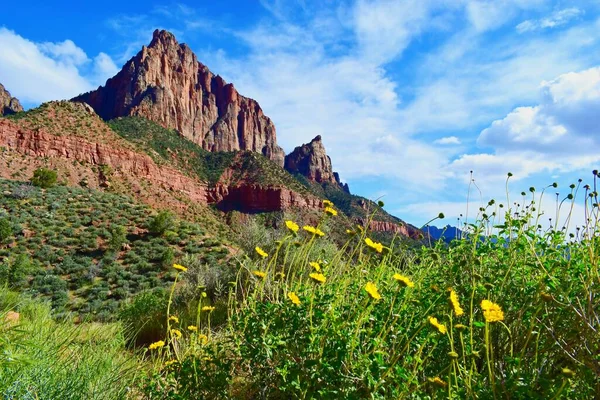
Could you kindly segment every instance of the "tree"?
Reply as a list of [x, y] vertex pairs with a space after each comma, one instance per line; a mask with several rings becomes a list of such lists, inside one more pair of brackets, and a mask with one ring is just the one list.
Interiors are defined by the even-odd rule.
[[172, 230], [175, 222], [173, 215], [167, 210], [161, 211], [149, 221], [149, 231], [155, 234], [160, 235], [164, 234], [168, 230]]
[[12, 226], [7, 218], [0, 218], [0, 243], [2, 243], [12, 236], [13, 233]]
[[30, 181], [35, 186], [42, 188], [49, 188], [55, 185], [57, 179], [57, 175], [56, 171], [44, 168], [40, 168], [35, 170], [33, 176]]

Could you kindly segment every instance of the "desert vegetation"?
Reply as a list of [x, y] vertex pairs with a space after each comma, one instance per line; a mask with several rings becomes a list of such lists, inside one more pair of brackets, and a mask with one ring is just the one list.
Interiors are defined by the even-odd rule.
[[[0, 384], [6, 393], [26, 393], [32, 398], [90, 398], [81, 394], [105, 393], [106, 398], [203, 399], [593, 398], [600, 393], [600, 301], [597, 286], [600, 285], [597, 194], [591, 186], [572, 185], [570, 194], [559, 204], [553, 226], [543, 228], [540, 207], [545, 192], [532, 188], [514, 203], [491, 201], [480, 208], [476, 222], [468, 224], [465, 236], [449, 244], [439, 241], [418, 248], [397, 250], [395, 241], [379, 242], [363, 225], [345, 225], [347, 237], [343, 245], [328, 240], [331, 227], [340, 222], [336, 205], [326, 201], [318, 223], [307, 226], [286, 218], [280, 230], [241, 225], [238, 239], [242, 251], [222, 263], [209, 263], [182, 245], [170, 247], [170, 219], [159, 215], [161, 241], [155, 246], [174, 249], [160, 264], [160, 276], [168, 278], [107, 310], [115, 321], [107, 324], [72, 323], [72, 316], [63, 311], [50, 318], [48, 306], [3, 289], [3, 355], [7, 349], [22, 349], [1, 361], [6, 365], [19, 362], [19, 356], [36, 360], [33, 365], [49, 364], [57, 357], [36, 354], [33, 349], [55, 339], [48, 352], [61, 352], [78, 359], [95, 377], [78, 378], [79, 387], [59, 367], [42, 369], [46, 377], [57, 373], [52, 393], [36, 378], [40, 371], [25, 367], [17, 379], [17, 374], [0, 372]], [[571, 206], [581, 194], [585, 197], [587, 221], [571, 221]], [[62, 326], [68, 334], [19, 336], [16, 332]], [[26, 244], [35, 248], [45, 243], [22, 243], [20, 247], [4, 248], [4, 258], [14, 260]], [[26, 273], [10, 282], [14, 290], [28, 287]], [[43, 310], [44, 318], [30, 318], [32, 308]], [[8, 312], [21, 312], [21, 320], [8, 319]], [[103, 349], [103, 355], [89, 356], [90, 349]], [[19, 232], [11, 215], [12, 232]], [[62, 310], [50, 295], [54, 309]], [[146, 221], [146, 215], [139, 214], [139, 223]], [[111, 341], [98, 340], [109, 333]], [[48, 219], [40, 221], [40, 231]], [[122, 230], [109, 231], [122, 236]]]

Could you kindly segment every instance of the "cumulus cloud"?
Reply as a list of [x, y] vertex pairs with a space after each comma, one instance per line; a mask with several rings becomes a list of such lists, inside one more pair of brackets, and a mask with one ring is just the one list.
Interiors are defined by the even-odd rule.
[[477, 141], [480, 145], [493, 147], [500, 151], [528, 151], [544, 155], [552, 159], [565, 161], [569, 159], [595, 155], [600, 144], [600, 73], [600, 66], [579, 72], [563, 74], [551, 81], [543, 82], [541, 88], [541, 103], [535, 106], [516, 108], [503, 119], [494, 121], [491, 126], [483, 130]]
[[102, 83], [116, 71], [116, 67], [107, 54], [101, 53], [93, 59], [89, 59], [85, 52], [72, 41], [36, 43], [24, 38], [13, 31], [0, 27], [0, 81], [10, 90], [12, 95], [24, 102], [32, 105], [51, 100], [71, 98], [81, 93], [92, 89], [97, 84]]
[[515, 108], [503, 118], [496, 120], [479, 134], [477, 144], [483, 148], [491, 148], [492, 152], [473, 154], [464, 154], [455, 159], [450, 166], [457, 176], [471, 170], [476, 171], [485, 185], [497, 184], [505, 179], [507, 171], [514, 173], [514, 179], [521, 180], [542, 173], [549, 177], [554, 174], [569, 174], [594, 169], [600, 161], [600, 154], [597, 150], [600, 146], [600, 66], [581, 71], [563, 74], [552, 80], [543, 82], [540, 87], [540, 101], [538, 105]]
[[517, 32], [522, 33], [533, 31], [559, 27], [560, 26], [565, 25], [584, 14], [584, 11], [576, 7], [572, 7], [553, 12], [552, 14], [547, 17], [540, 19], [533, 19], [526, 20], [517, 25], [516, 28]]
[[458, 137], [454, 136], [448, 136], [450, 137], [445, 137], [438, 139], [434, 141], [434, 144], [443, 145], [457, 145], [461, 144], [461, 140]]

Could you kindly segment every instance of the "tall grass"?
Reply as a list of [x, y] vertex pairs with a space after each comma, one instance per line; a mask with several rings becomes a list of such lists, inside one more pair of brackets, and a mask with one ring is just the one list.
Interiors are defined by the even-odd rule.
[[[56, 321], [52, 318], [49, 304], [28, 299], [5, 289], [0, 289], [0, 391], [5, 399], [125, 399], [132, 389], [138, 365], [133, 356], [126, 352], [120, 324], [99, 324], [95, 323], [75, 325], [70, 321]], [[15, 309], [20, 315], [15, 319]]]
[[[492, 202], [480, 209], [478, 221], [469, 225], [469, 236], [446, 245], [442, 241], [413, 253], [397, 252], [393, 243], [388, 247], [372, 241], [364, 227], [348, 227], [349, 239], [330, 259], [313, 259], [312, 247], [322, 239], [318, 229], [335, 220], [335, 212], [324, 213], [320, 225], [299, 230], [290, 222], [290, 229], [269, 254], [257, 248], [255, 256], [239, 260], [240, 268], [229, 295], [227, 324], [216, 330], [210, 325], [212, 308], [203, 309], [205, 300], [199, 297], [197, 322], [189, 329], [171, 316], [164, 340], [148, 352], [155, 361], [156, 375], [145, 388], [149, 398], [238, 398], [295, 399], [500, 398], [593, 398], [600, 395], [600, 331], [598, 206], [594, 193], [586, 193], [587, 220], [585, 237], [571, 238], [565, 229], [539, 230], [536, 197], [513, 207]], [[575, 195], [565, 201], [566, 214]]]

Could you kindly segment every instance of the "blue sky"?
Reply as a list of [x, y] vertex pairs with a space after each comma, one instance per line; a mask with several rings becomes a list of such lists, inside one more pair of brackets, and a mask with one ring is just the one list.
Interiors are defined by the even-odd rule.
[[[510, 189], [513, 198], [531, 186], [539, 188], [558, 181], [561, 195], [569, 193], [568, 185], [580, 178], [591, 182], [591, 170], [600, 166], [600, 1], [494, 0], [359, 0], [353, 1], [265, 0], [218, 2], [199, 1], [155, 2], [27, 2], [0, 16], [0, 81], [29, 108], [52, 99], [69, 98], [102, 84], [150, 40], [154, 28], [168, 29], [193, 49], [204, 64], [234, 84], [242, 94], [256, 99], [276, 124], [279, 142], [287, 152], [321, 134], [335, 168], [355, 193], [374, 199], [383, 196], [387, 210], [417, 226], [443, 211], [448, 217], [445, 222], [455, 223], [458, 215], [466, 211], [466, 199], [471, 169], [482, 196], [477, 191], [475, 207], [491, 198], [504, 199], [506, 172], [514, 173]], [[582, 207], [575, 207], [575, 215], [583, 216]], [[553, 214], [554, 202], [548, 205], [548, 215]]]

